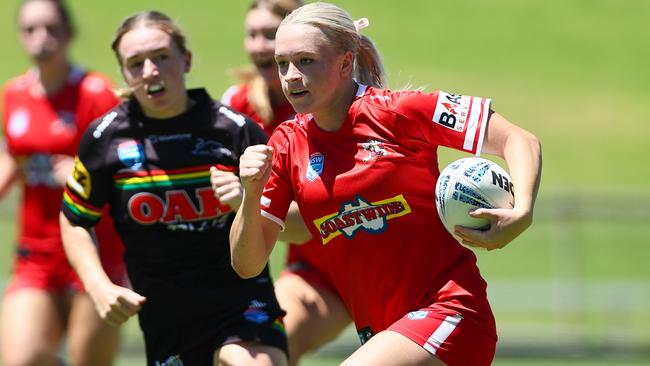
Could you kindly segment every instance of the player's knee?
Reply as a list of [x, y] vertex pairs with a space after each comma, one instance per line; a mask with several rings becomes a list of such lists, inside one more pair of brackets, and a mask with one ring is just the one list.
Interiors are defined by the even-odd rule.
[[255, 343], [243, 342], [244, 343], [230, 344], [222, 347], [215, 355], [216, 360], [215, 365], [224, 366], [250, 365], [253, 366], [276, 366], [287, 365], [286, 357], [282, 351], [274, 347], [260, 345]]
[[111, 337], [109, 338], [105, 337], [101, 342], [93, 342], [69, 343], [68, 354], [72, 364], [76, 366], [111, 366], [113, 363], [119, 347], [119, 337]]
[[44, 347], [39, 347], [33, 348], [27, 349], [14, 349], [10, 351], [5, 351], [2, 358], [3, 360], [3, 365], [8, 366], [35, 366], [56, 364], [57, 357], [57, 353]]

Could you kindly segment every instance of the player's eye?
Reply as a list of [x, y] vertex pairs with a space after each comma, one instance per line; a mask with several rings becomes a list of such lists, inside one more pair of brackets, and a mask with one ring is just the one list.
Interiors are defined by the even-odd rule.
[[300, 59], [300, 64], [303, 65], [309, 65], [313, 63], [315, 61], [311, 58], [304, 58]]
[[47, 25], [46, 28], [47, 32], [52, 35], [55, 36], [59, 36], [59, 35], [63, 34], [63, 30], [61, 26], [55, 25]]
[[276, 60], [276, 62], [278, 66], [279, 67], [277, 68], [284, 69], [288, 68], [289, 62], [284, 60]]
[[140, 60], [136, 60], [128, 63], [127, 64], [127, 68], [133, 72], [136, 72], [142, 69], [144, 65], [144, 61]]
[[270, 40], [275, 40], [276, 32], [277, 32], [277, 28], [273, 28], [275, 29], [268, 29], [262, 32], [265, 39]]
[[169, 55], [165, 53], [161, 53], [161, 54], [156, 55], [153, 59], [155, 63], [156, 63], [167, 60], [170, 56]]

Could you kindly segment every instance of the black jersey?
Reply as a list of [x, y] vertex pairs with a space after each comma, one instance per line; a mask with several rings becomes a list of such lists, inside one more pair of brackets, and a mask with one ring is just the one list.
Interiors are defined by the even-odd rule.
[[[255, 123], [215, 101], [202, 88], [188, 91], [194, 104], [188, 111], [174, 118], [158, 120], [146, 118], [135, 100], [123, 103], [89, 126], [82, 139], [74, 170], [65, 189], [62, 211], [73, 224], [89, 228], [98, 222], [103, 205], [110, 204], [110, 213], [125, 244], [125, 260], [134, 289], [148, 299], [140, 314], [141, 326], [159, 328], [165, 325], [184, 323], [202, 316], [207, 312], [219, 312], [224, 299], [249, 296], [251, 291], [273, 292], [267, 269], [257, 278], [242, 280], [231, 268], [228, 237], [234, 214], [232, 208], [219, 202], [211, 189], [209, 167], [216, 166], [223, 170], [237, 171], [239, 157], [248, 146], [267, 142], [265, 134]], [[168, 318], [171, 310], [174, 316], [161, 322], [161, 317]]]

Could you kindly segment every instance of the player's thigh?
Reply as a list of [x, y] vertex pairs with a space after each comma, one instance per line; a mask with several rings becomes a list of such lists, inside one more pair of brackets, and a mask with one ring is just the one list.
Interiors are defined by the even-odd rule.
[[64, 332], [66, 312], [65, 306], [61, 296], [36, 288], [20, 288], [5, 294], [2, 305], [0, 340], [3, 363], [5, 366], [24, 365], [47, 365], [55, 363]]
[[261, 366], [280, 366], [287, 365], [287, 358], [285, 352], [279, 348], [252, 342], [239, 342], [225, 345], [215, 352], [213, 365], [218, 366], [233, 366], [238, 365]]
[[[300, 343], [309, 348], [317, 347], [335, 337], [351, 322], [351, 318], [339, 295], [322, 286], [312, 284], [299, 275], [290, 274], [281, 276], [275, 284], [275, 291], [280, 305], [287, 313], [284, 318], [284, 322], [289, 339], [290, 347], [292, 343]], [[318, 332], [313, 331], [318, 328]]]
[[384, 331], [375, 335], [342, 363], [345, 366], [363, 365], [384, 366], [445, 366], [443, 362], [414, 342], [402, 335], [398, 333], [390, 331]]
[[112, 326], [101, 320], [96, 311], [93, 303], [91, 299], [87, 294], [78, 293], [73, 296], [72, 301], [68, 325], [68, 350], [71, 361], [76, 365], [81, 366], [107, 366], [112, 365], [119, 347], [120, 332], [118, 327]]

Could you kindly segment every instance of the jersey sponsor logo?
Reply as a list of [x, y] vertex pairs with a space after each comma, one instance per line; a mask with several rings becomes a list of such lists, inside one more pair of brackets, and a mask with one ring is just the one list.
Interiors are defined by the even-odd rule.
[[244, 311], [243, 315], [245, 319], [251, 322], [258, 324], [262, 324], [268, 322], [270, 318], [269, 314], [266, 310], [267, 304], [263, 302], [256, 300], [252, 300], [249, 304], [248, 308]]
[[233, 153], [228, 149], [224, 147], [224, 145], [217, 141], [213, 140], [205, 140], [201, 138], [198, 138], [194, 149], [191, 153], [195, 156], [207, 156], [217, 158], [217, 159], [225, 157], [230, 159], [234, 158]]
[[25, 184], [30, 187], [43, 186], [56, 189], [61, 188], [61, 184], [55, 179], [53, 172], [53, 156], [49, 154], [37, 153], [38, 154], [33, 154], [22, 160], [20, 164], [24, 178]]
[[112, 122], [117, 116], [117, 112], [113, 111], [104, 116], [102, 120], [99, 124], [95, 129], [92, 134], [95, 139], [99, 139], [105, 130]]
[[313, 181], [321, 175], [323, 171], [324, 166], [325, 156], [319, 152], [317, 152], [310, 155], [306, 174], [306, 178], [310, 181]]
[[144, 158], [144, 151], [143, 147], [141, 143], [134, 140], [131, 140], [120, 143], [117, 148], [117, 154], [120, 161], [127, 167], [131, 168], [132, 170], [136, 170], [143, 166]]
[[432, 121], [450, 129], [460, 132], [464, 131], [471, 106], [472, 97], [452, 94], [440, 91], [438, 97]]
[[162, 362], [156, 361], [154, 365], [157, 366], [184, 366], [184, 364], [180, 356], [181, 355], [174, 355], [169, 357], [163, 361]]
[[388, 102], [391, 101], [391, 97], [387, 95], [371, 95], [370, 98], [372, 100], [379, 100], [384, 102]]
[[429, 311], [424, 311], [420, 310], [422, 311], [415, 311], [408, 313], [407, 317], [411, 320], [421, 320], [427, 318]]
[[30, 122], [30, 114], [28, 110], [23, 108], [19, 108], [12, 112], [10, 116], [8, 125], [7, 130], [8, 135], [14, 138], [17, 138], [25, 134], [29, 126]]
[[189, 140], [193, 137], [191, 133], [180, 133], [182, 134], [160, 135], [150, 135], [146, 138], [154, 145], [160, 143], [182, 141]]
[[[134, 195], [130, 198], [127, 205], [129, 216], [135, 221], [144, 225], [149, 225], [157, 223], [174, 224], [185, 222], [201, 221], [216, 218], [230, 211], [230, 207], [221, 203], [214, 195], [211, 187], [203, 187], [194, 190], [194, 195], [199, 204], [198, 207], [194, 204], [185, 190], [172, 190], [166, 191], [164, 199], [155, 194], [148, 192], [141, 192]], [[187, 230], [197, 231], [196, 228], [187, 226]], [[182, 229], [182, 227], [176, 227]]]
[[87, 76], [84, 80], [81, 87], [88, 91], [94, 93], [100, 93], [107, 89], [107, 87], [106, 82], [102, 79], [98, 77], [92, 76]]
[[74, 111], [58, 111], [57, 114], [58, 115], [61, 122], [69, 126], [73, 126], [76, 125], [76, 116]]
[[245, 125], [246, 121], [245, 117], [243, 115], [236, 113], [232, 111], [226, 107], [223, 106], [219, 108], [219, 112], [221, 113], [230, 119], [234, 122], [240, 127], [242, 127]]
[[357, 331], [360, 342], [362, 345], [368, 341], [374, 334], [373, 330], [369, 327], [365, 327], [363, 328], [357, 330]]
[[349, 239], [353, 238], [356, 233], [361, 230], [374, 234], [378, 234], [384, 232], [387, 227], [388, 220], [409, 214], [411, 211], [410, 207], [402, 194], [383, 200], [371, 203], [357, 195], [354, 200], [343, 203], [339, 212], [316, 219], [313, 222], [321, 234], [321, 238], [323, 245], [327, 244], [329, 241], [342, 234]]
[[68, 134], [75, 134], [77, 129], [76, 126], [76, 117], [74, 112], [68, 111], [57, 111], [58, 118], [51, 123], [49, 127], [50, 131], [53, 135]]
[[72, 172], [68, 177], [67, 182], [68, 186], [77, 194], [81, 197], [87, 200], [90, 196], [92, 188], [91, 177], [88, 171], [77, 155], [75, 158], [74, 165]]
[[388, 151], [384, 147], [382, 142], [374, 139], [369, 139], [367, 142], [362, 144], [363, 149], [368, 152], [367, 156], [363, 158], [363, 162], [368, 162], [376, 158], [389, 155]]

